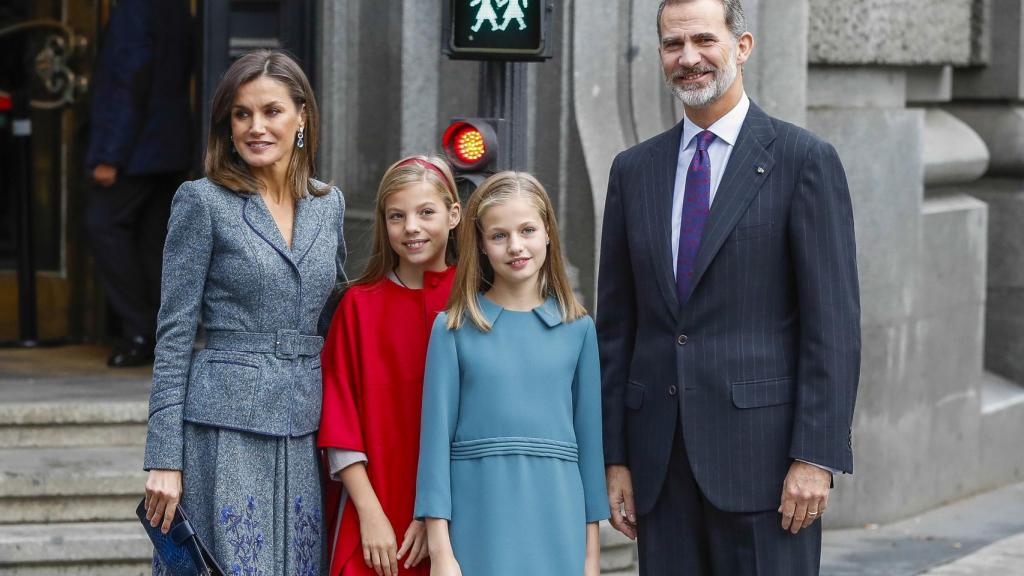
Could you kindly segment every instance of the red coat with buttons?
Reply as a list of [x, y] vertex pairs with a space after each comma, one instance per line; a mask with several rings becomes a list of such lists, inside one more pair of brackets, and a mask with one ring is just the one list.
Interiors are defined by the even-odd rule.
[[[394, 531], [399, 547], [413, 516], [419, 445], [423, 375], [430, 330], [436, 315], [446, 307], [454, 276], [454, 268], [450, 267], [442, 273], [425, 272], [422, 290], [407, 289], [386, 278], [372, 284], [354, 286], [346, 292], [334, 316], [322, 354], [323, 402], [318, 444], [322, 448], [338, 448], [366, 453], [369, 480]], [[350, 499], [346, 502], [339, 525], [337, 520], [341, 483], [328, 479], [324, 484], [327, 495], [325, 525], [331, 528], [326, 542], [334, 542], [330, 572], [331, 576], [376, 575], [363, 563], [358, 515]], [[429, 562], [425, 560], [410, 571], [399, 561], [399, 574], [429, 575]]]

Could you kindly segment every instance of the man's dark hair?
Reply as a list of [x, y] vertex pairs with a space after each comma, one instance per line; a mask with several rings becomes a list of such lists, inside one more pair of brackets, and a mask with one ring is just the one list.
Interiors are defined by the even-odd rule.
[[[726, 26], [737, 41], [747, 30], [745, 17], [741, 0], [720, 0], [724, 9]], [[695, 0], [661, 0], [657, 14], [657, 27], [659, 41], [661, 38], [661, 32], [662, 14], [666, 5], [673, 5], [682, 4], [694, 1]]]

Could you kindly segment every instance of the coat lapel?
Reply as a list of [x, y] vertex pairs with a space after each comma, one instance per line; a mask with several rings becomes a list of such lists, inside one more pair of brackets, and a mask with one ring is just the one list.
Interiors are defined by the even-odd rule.
[[[284, 258], [293, 265], [292, 252], [287, 246], [278, 228], [262, 198], [259, 194], [248, 194], [243, 209], [243, 219], [258, 236], [271, 246]], [[293, 225], [293, 244], [295, 230]]]
[[293, 237], [291, 255], [297, 265], [301, 263], [319, 234], [322, 226], [323, 217], [321, 208], [322, 202], [316, 201], [313, 196], [308, 194], [297, 203], [293, 231]]
[[692, 285], [694, 290], [713, 259], [769, 175], [774, 163], [773, 157], [767, 148], [776, 136], [769, 117], [752, 102], [748, 113], [738, 137], [713, 201], [710, 213], [705, 225], [695, 264]]
[[678, 302], [672, 258], [672, 206], [681, 136], [683, 123], [681, 121], [672, 129], [664, 133], [661, 141], [651, 149], [650, 168], [649, 174], [652, 175], [644, 194], [645, 203], [651, 225], [650, 232], [654, 266], [658, 285], [671, 313], [676, 316], [678, 309]]

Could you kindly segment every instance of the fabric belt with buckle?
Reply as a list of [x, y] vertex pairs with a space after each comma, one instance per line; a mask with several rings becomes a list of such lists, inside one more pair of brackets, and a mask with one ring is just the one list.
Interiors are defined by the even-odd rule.
[[324, 342], [323, 337], [299, 334], [297, 330], [282, 329], [275, 332], [246, 332], [213, 330], [207, 332], [206, 348], [219, 350], [273, 354], [279, 358], [288, 359], [293, 359], [299, 356], [314, 356], [320, 353]]

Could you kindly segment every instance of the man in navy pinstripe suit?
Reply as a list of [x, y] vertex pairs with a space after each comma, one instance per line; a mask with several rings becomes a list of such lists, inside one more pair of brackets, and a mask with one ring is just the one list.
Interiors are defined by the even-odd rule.
[[667, 84], [684, 105], [685, 119], [668, 131], [619, 154], [611, 169], [604, 219], [598, 293], [598, 329], [603, 373], [606, 468], [613, 527], [639, 541], [641, 574], [655, 576], [688, 575], [802, 575], [819, 573], [821, 536], [819, 517], [826, 511], [832, 473], [852, 473], [851, 425], [860, 365], [860, 312], [852, 208], [844, 171], [834, 148], [805, 130], [770, 117], [749, 100], [744, 92], [742, 68], [755, 43], [745, 26], [740, 0], [663, 0], [658, 16], [660, 51]]

